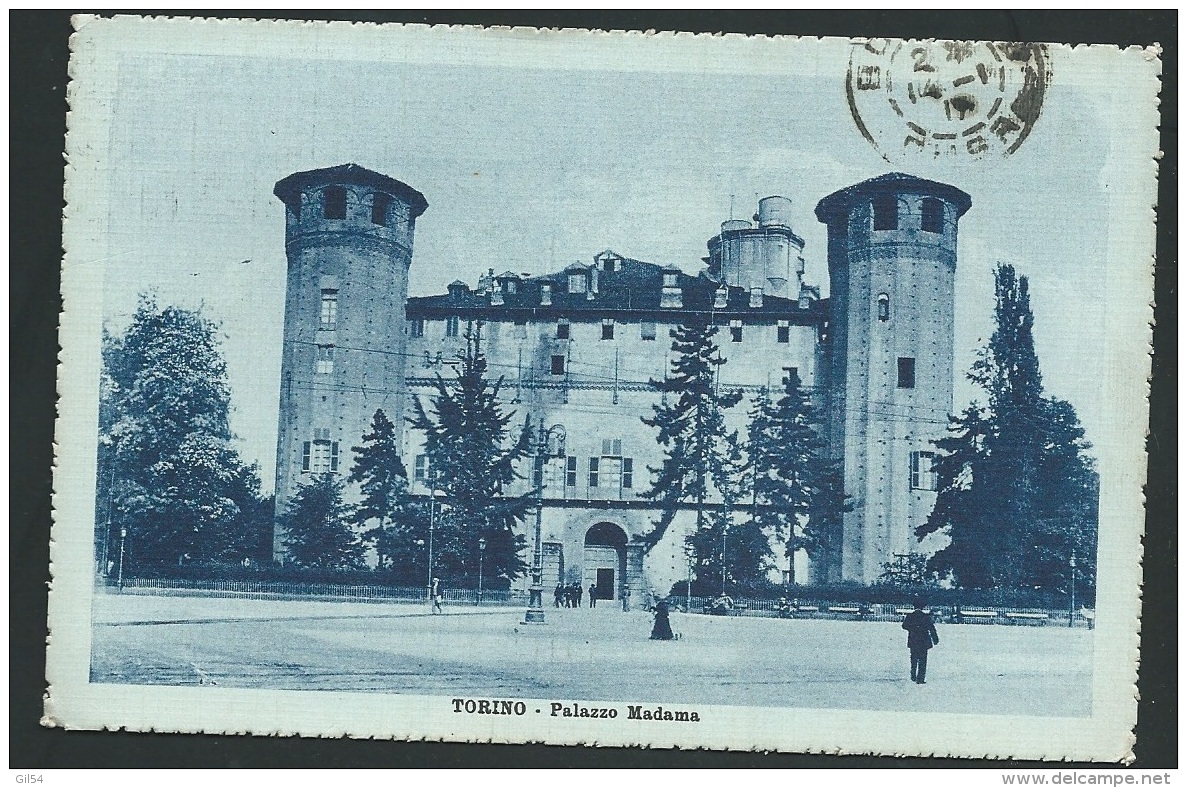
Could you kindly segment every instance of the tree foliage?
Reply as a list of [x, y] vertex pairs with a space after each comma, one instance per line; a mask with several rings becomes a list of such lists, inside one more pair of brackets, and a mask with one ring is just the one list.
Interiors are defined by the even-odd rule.
[[390, 536], [387, 532], [390, 526], [399, 519], [410, 503], [407, 473], [401, 457], [400, 447], [396, 439], [395, 426], [381, 408], [373, 414], [370, 432], [363, 434], [361, 445], [352, 447], [354, 461], [347, 482], [359, 485], [361, 499], [352, 512], [352, 520], [357, 527], [364, 529], [364, 538], [377, 546], [378, 568], [385, 569], [390, 567], [390, 555], [387, 551]]
[[826, 457], [824, 441], [820, 433], [820, 422], [808, 392], [801, 385], [797, 374], [793, 371], [785, 380], [781, 396], [774, 401], [765, 391], [757, 398], [751, 414], [749, 433], [755, 519], [764, 530], [785, 544], [791, 575], [788, 582], [796, 583], [793, 555], [803, 549], [815, 557], [821, 555], [839, 529], [841, 516], [846, 507], [843, 493], [839, 463]]
[[527, 542], [515, 529], [533, 505], [532, 495], [504, 496], [506, 489], [519, 477], [514, 465], [529, 454], [532, 428], [528, 419], [515, 436], [510, 426], [516, 414], [500, 406], [501, 377], [493, 383], [487, 377], [487, 361], [481, 350], [481, 324], [467, 328], [464, 347], [452, 381], [437, 375], [428, 407], [416, 397], [411, 425], [425, 434], [425, 449], [434, 488], [444, 494], [434, 536], [434, 568], [447, 582], [470, 582], [470, 576], [476, 575], [479, 558], [479, 538], [485, 538], [484, 576], [508, 582], [524, 573], [527, 567], [522, 557]]
[[283, 531], [283, 541], [289, 563], [304, 569], [331, 571], [361, 569], [364, 565], [365, 547], [360, 536], [351, 525], [350, 509], [343, 502], [343, 482], [336, 473], [319, 474], [300, 486], [280, 518]]
[[[730, 450], [728, 441], [737, 442], [737, 435], [727, 436], [723, 413], [741, 399], [741, 391], [718, 392], [716, 371], [724, 362], [713, 339], [718, 329], [705, 318], [696, 317], [672, 330], [672, 349], [675, 354], [670, 375], [662, 381], [650, 380], [652, 387], [664, 396], [661, 404], [653, 406], [654, 417], [642, 417], [643, 423], [657, 430], [657, 441], [665, 452], [661, 466], [648, 468], [653, 476], [652, 486], [641, 496], [660, 503], [661, 514], [653, 529], [641, 538], [648, 551], [663, 538], [681, 504], [692, 502], [696, 510], [696, 535], [706, 528], [706, 502], [713, 493], [729, 487], [727, 464]], [[698, 556], [698, 560], [708, 560], [710, 556]]]
[[153, 298], [143, 296], [124, 336], [104, 335], [100, 414], [99, 503], [108, 549], [108, 567], [112, 566], [114, 553], [110, 548], [122, 527], [127, 529], [125, 560], [129, 565], [243, 560], [255, 556], [260, 540], [258, 467], [245, 465], [231, 444], [229, 421], [230, 393], [226, 380], [226, 367], [217, 338], [218, 327], [199, 312], [172, 307], [158, 308]]
[[1073, 407], [1065, 401], [1045, 396], [1033, 336], [1034, 317], [1030, 306], [1028, 280], [1006, 264], [995, 271], [995, 331], [980, 353], [968, 377], [986, 392], [987, 405], [974, 403], [953, 419], [948, 435], [936, 443], [941, 452], [935, 464], [938, 486], [937, 504], [927, 522], [916, 531], [920, 537], [939, 531], [948, 534], [951, 543], [932, 558], [931, 567], [941, 573], [950, 573], [963, 586], [1070, 590], [1073, 554], [1077, 560], [1076, 579], [1090, 589], [1095, 577], [1098, 478], [1088, 451], [1090, 447]]

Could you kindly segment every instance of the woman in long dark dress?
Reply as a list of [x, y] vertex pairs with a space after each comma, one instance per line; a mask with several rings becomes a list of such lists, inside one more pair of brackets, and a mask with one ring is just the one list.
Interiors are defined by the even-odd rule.
[[674, 637], [670, 623], [668, 606], [666, 600], [662, 600], [657, 603], [655, 610], [655, 619], [650, 639], [663, 640], [672, 640]]

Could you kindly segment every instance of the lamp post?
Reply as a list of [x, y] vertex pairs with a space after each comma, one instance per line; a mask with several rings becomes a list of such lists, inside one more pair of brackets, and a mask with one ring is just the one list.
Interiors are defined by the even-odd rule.
[[[566, 430], [562, 425], [554, 425], [546, 429], [541, 421], [534, 459], [535, 465], [539, 473], [536, 495], [536, 511], [531, 585], [529, 589], [529, 601], [523, 624], [545, 624], [545, 618], [542, 600], [543, 587], [542, 580], [542, 513], [546, 463], [550, 456], [564, 457]], [[558, 437], [556, 455], [551, 455], [548, 450], [548, 442], [554, 431]]]
[[482, 600], [483, 586], [483, 563], [484, 555], [487, 544], [485, 537], [480, 537], [478, 541], [479, 553], [478, 576], [478, 581], [476, 605], [480, 605]]
[[1071, 551], [1069, 562], [1070, 572], [1070, 592], [1069, 615], [1069, 627], [1074, 627], [1075, 603], [1075, 586], [1076, 560], [1074, 546]]
[[429, 529], [426, 596], [431, 605], [433, 598], [433, 579], [434, 575], [433, 556], [435, 521], [435, 474], [431, 465], [429, 471], [430, 500], [429, 505]]
[[694, 557], [694, 551], [691, 545], [686, 542], [685, 548], [687, 572], [686, 587], [686, 606], [685, 611], [691, 614], [691, 593], [692, 573]]
[[124, 562], [127, 531], [127, 527], [121, 527], [120, 532], [120, 550], [118, 570], [118, 586], [121, 591], [123, 590], [123, 584]]

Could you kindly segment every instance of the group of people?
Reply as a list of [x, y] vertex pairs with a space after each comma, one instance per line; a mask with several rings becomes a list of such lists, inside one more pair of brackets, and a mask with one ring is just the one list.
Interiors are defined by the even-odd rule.
[[[577, 608], [582, 606], [584, 592], [580, 583], [575, 582], [567, 585], [557, 584], [554, 590], [554, 607]], [[597, 597], [597, 585], [591, 584], [588, 589], [588, 606], [592, 608], [596, 607]]]

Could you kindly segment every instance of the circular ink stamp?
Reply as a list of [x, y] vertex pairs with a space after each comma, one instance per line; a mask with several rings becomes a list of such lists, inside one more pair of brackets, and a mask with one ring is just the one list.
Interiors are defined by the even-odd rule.
[[1019, 43], [866, 39], [855, 41], [846, 78], [847, 99], [854, 120], [861, 133], [886, 157], [914, 153], [981, 157], [992, 151], [1006, 155], [1014, 153], [1031, 132], [1042, 111], [1044, 95], [1051, 78], [1049, 55], [1045, 44]]

